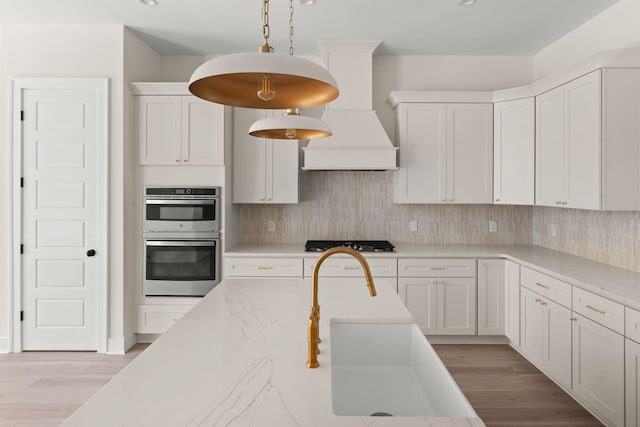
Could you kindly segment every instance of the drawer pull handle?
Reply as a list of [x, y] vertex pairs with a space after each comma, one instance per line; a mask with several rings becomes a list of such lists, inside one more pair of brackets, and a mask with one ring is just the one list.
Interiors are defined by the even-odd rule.
[[578, 320], [577, 317], [573, 316], [568, 319], [571, 321], [576, 321]]
[[591, 310], [603, 315], [607, 313], [606, 312], [597, 308], [587, 304], [586, 307]]
[[272, 270], [273, 268], [273, 266], [258, 266], [257, 269], [260, 270]]
[[541, 299], [540, 298], [536, 298], [535, 301], [536, 302], [541, 302]]
[[430, 267], [430, 270], [444, 270], [447, 268], [445, 267]]
[[536, 282], [536, 285], [540, 287], [548, 290], [550, 289], [549, 286], [543, 284], [538, 282]]
[[360, 268], [361, 267], [355, 266], [343, 266], [344, 270], [359, 270]]

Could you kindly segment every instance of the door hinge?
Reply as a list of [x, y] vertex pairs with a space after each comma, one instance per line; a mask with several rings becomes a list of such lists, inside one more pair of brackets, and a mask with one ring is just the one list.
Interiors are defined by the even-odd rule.
[[23, 188], [24, 188], [24, 177], [21, 177], [20, 180], [20, 187]]
[[20, 320], [21, 322], [24, 321], [24, 311], [20, 311]]
[[24, 254], [24, 245], [22, 244], [20, 244], [20, 254]]
[[24, 121], [24, 110], [21, 110], [20, 113], [20, 121]]

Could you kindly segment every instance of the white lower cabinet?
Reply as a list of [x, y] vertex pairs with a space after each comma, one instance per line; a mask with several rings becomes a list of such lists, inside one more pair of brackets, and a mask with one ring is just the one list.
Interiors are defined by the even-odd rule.
[[499, 259], [478, 259], [477, 287], [478, 295], [478, 320], [477, 329], [478, 335], [505, 335], [505, 260]]
[[608, 426], [621, 427], [625, 425], [625, 392], [624, 378], [625, 374], [624, 359], [624, 337], [609, 329], [576, 313], [573, 315], [576, 319], [573, 323], [573, 384], [572, 391], [576, 397]]
[[266, 257], [224, 257], [224, 273], [225, 277], [297, 277], [301, 278], [303, 274], [303, 261], [301, 258], [281, 257], [276, 257], [272, 258]]
[[165, 332], [192, 308], [195, 304], [195, 302], [192, 304], [147, 304], [138, 306], [138, 325], [137, 332], [141, 334], [161, 334]]
[[559, 384], [569, 391], [571, 387], [572, 359], [572, 336], [571, 313], [569, 309], [523, 287], [521, 291], [521, 323], [520, 346], [521, 351]]
[[515, 347], [520, 347], [520, 265], [511, 261], [505, 260], [504, 263], [505, 272], [504, 276], [505, 282], [504, 287], [505, 296], [504, 298], [505, 304], [504, 313], [505, 311], [504, 322], [505, 335], [509, 340], [511, 345]]
[[405, 304], [423, 333], [427, 335], [476, 335], [476, 287], [475, 278], [398, 278], [398, 291]]
[[640, 344], [629, 339], [625, 339], [625, 414], [626, 412], [625, 426], [630, 427], [640, 427]]

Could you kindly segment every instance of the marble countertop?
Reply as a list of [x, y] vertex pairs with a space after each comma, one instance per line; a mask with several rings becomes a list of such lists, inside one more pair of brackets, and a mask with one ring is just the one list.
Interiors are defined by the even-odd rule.
[[[364, 253], [365, 257], [409, 258], [414, 257], [459, 257], [482, 258], [504, 258], [553, 276], [570, 284], [595, 293], [640, 311], [640, 273], [533, 245], [401, 245], [396, 245], [395, 252], [377, 253]], [[257, 245], [241, 244], [226, 252], [224, 256], [245, 257], [293, 257], [317, 257], [317, 253], [304, 251], [304, 245]]]
[[306, 369], [306, 328], [310, 304], [311, 285], [309, 279], [241, 279], [227, 278], [179, 321], [92, 397], [65, 422], [62, 426], [196, 426], [330, 426], [335, 427], [346, 426], [470, 427], [485, 426], [479, 418], [362, 417], [334, 415], [331, 408], [331, 380], [329, 323], [332, 318], [412, 322], [410, 314], [393, 289], [382, 286], [378, 288], [378, 297], [370, 298], [364, 280], [361, 287], [348, 280], [320, 281], [319, 298], [321, 309], [319, 369]]

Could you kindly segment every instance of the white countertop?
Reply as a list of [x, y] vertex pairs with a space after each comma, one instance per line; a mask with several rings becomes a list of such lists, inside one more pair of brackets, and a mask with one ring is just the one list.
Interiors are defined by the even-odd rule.
[[319, 300], [321, 308], [319, 369], [305, 368], [307, 354], [306, 329], [310, 304], [310, 279], [225, 279], [167, 332], [100, 390], [65, 422], [63, 426], [190, 426], [195, 425], [218, 426], [319, 426], [368, 426], [453, 427], [485, 426], [479, 418], [359, 417], [333, 415], [331, 407], [331, 383], [329, 321], [333, 318], [412, 322], [409, 313], [393, 289], [378, 286], [378, 297], [370, 298], [364, 279], [360, 287], [351, 280], [319, 281]]
[[[458, 257], [481, 258], [505, 258], [555, 277], [573, 285], [605, 297], [640, 311], [640, 273], [533, 245], [396, 245], [395, 252], [363, 253], [365, 257], [407, 258], [416, 257]], [[254, 245], [244, 244], [237, 246], [226, 252], [224, 256], [239, 257], [318, 257], [318, 253], [304, 251], [304, 245]]]

